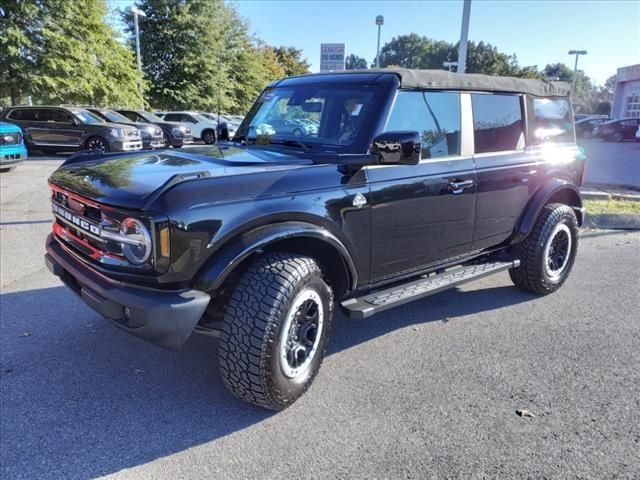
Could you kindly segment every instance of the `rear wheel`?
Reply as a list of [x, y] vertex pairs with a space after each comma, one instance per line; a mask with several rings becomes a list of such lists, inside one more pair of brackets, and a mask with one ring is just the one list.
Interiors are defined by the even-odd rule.
[[88, 139], [86, 143], [86, 148], [90, 150], [97, 150], [105, 153], [109, 152], [109, 146], [107, 141], [101, 137], [96, 136]]
[[16, 166], [14, 166], [10, 167], [0, 168], [0, 173], [7, 173], [11, 172], [16, 169]]
[[554, 292], [566, 281], [573, 266], [578, 247], [578, 224], [576, 216], [572, 208], [563, 204], [549, 204], [544, 206], [539, 215], [533, 230], [524, 241], [514, 247], [513, 252], [520, 261], [520, 266], [509, 271], [512, 280], [516, 286], [525, 290], [544, 295]]
[[241, 277], [232, 295], [224, 318], [219, 354], [219, 363], [222, 377], [227, 388], [240, 399], [271, 410], [281, 410], [290, 405], [308, 389], [317, 375], [325, 353], [333, 315], [333, 293], [323, 278], [321, 270], [313, 258], [285, 253], [273, 253], [257, 259]]

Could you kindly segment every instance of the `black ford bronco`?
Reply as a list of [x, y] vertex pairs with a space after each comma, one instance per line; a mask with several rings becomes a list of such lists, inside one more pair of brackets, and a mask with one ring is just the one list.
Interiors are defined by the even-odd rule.
[[[568, 84], [562, 83], [433, 71], [370, 70], [366, 71], [306, 75], [273, 82], [262, 93], [245, 118], [232, 143], [175, 151], [114, 154], [80, 153], [70, 157], [50, 178], [54, 224], [47, 243], [47, 267], [95, 310], [126, 331], [164, 347], [179, 348], [193, 332], [219, 337], [219, 366], [226, 386], [239, 398], [270, 409], [284, 409], [305, 392], [317, 374], [327, 346], [335, 305], [349, 318], [363, 318], [483, 276], [507, 270], [516, 286], [541, 295], [552, 293], [566, 281], [574, 263], [583, 211], [579, 191], [585, 159], [576, 145]], [[276, 128], [285, 123], [308, 125], [296, 134]]]

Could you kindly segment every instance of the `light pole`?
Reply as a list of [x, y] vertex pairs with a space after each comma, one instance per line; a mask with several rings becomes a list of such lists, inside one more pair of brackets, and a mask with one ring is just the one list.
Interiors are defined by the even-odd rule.
[[376, 24], [378, 27], [377, 46], [376, 63], [376, 68], [379, 68], [380, 41], [381, 31], [381, 27], [384, 23], [384, 18], [382, 15], [378, 15], [375, 20]]
[[[138, 20], [138, 16], [146, 17], [145, 12], [135, 6], [131, 6], [130, 9], [134, 16], [135, 36], [136, 46], [136, 53], [138, 69], [141, 76], [142, 76], [142, 67], [140, 47], [139, 25]], [[144, 108], [144, 104], [142, 86], [141, 82], [139, 82], [138, 87], [142, 101], [141, 108]]]
[[471, 0], [464, 0], [463, 9], [463, 15], [462, 20], [460, 42], [458, 56], [458, 73], [465, 73], [466, 67], [467, 44], [468, 38], [468, 33], [470, 14]]
[[588, 52], [585, 50], [571, 50], [567, 53], [570, 55], [575, 55], [575, 59], [573, 76], [571, 92], [572, 95], [575, 95], [575, 88], [576, 84], [577, 74], [578, 59], [580, 55], [586, 55]]
[[457, 67], [458, 63], [458, 62], [445, 61], [444, 63], [443, 61], [443, 65], [446, 69], [447, 67], [449, 72], [453, 71], [452, 70], [452, 67]]

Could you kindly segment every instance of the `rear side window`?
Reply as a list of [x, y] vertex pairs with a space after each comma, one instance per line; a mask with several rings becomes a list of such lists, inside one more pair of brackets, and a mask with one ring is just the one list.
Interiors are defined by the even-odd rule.
[[533, 98], [533, 107], [535, 119], [534, 134], [535, 139], [539, 142], [546, 141], [573, 141], [573, 124], [571, 116], [571, 110], [568, 99], [560, 98]]
[[484, 153], [516, 150], [524, 148], [523, 116], [522, 114], [521, 97], [516, 95], [490, 94], [472, 94], [472, 101], [475, 147], [475, 153]]
[[175, 121], [179, 122], [182, 121], [182, 115], [169, 113], [170, 114], [166, 114], [163, 118], [167, 121]]
[[421, 138], [423, 159], [435, 158], [460, 154], [460, 97], [459, 93], [443, 92], [399, 91], [386, 127], [385, 131], [419, 131]]
[[8, 118], [15, 120], [31, 121], [35, 120], [35, 114], [34, 110], [28, 109], [18, 109], [10, 112]]

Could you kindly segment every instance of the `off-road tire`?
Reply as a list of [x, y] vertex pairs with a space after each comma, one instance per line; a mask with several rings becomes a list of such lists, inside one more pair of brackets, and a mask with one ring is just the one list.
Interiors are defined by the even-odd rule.
[[[321, 269], [314, 259], [304, 256], [287, 253], [270, 253], [256, 259], [241, 276], [232, 294], [224, 317], [219, 350], [219, 366], [225, 386], [240, 399], [270, 410], [281, 410], [289, 406], [307, 390], [315, 378], [322, 362], [328, 341], [333, 313], [333, 291], [324, 280]], [[289, 378], [284, 374], [280, 352], [282, 328], [293, 304], [299, 294], [310, 290], [317, 292], [321, 300], [323, 312], [323, 326], [318, 337], [317, 349], [303, 375], [298, 378]]]
[[[563, 204], [551, 203], [543, 207], [532, 230], [525, 240], [513, 247], [512, 252], [520, 261], [519, 267], [509, 270], [510, 276], [515, 285], [524, 290], [543, 295], [549, 294], [559, 289], [569, 276], [574, 263], [578, 245], [578, 224], [576, 216], [572, 208]], [[548, 276], [545, 269], [545, 246], [556, 226], [561, 223], [566, 224], [571, 235], [571, 244], [567, 263], [559, 278], [553, 279]]]

